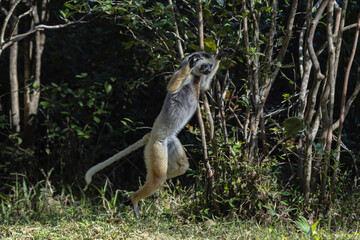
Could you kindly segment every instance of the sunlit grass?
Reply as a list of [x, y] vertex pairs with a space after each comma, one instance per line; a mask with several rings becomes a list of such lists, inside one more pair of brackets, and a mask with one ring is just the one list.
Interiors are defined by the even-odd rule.
[[[94, 215], [88, 215], [83, 217], [79, 216], [75, 218], [66, 217], [53, 219], [49, 215], [49, 221], [37, 221], [33, 220], [25, 223], [5, 224], [0, 227], [1, 238], [8, 239], [310, 239], [310, 237], [296, 229], [293, 225], [283, 226], [269, 226], [259, 225], [251, 221], [237, 221], [223, 222], [219, 221], [197, 222], [192, 222], [170, 219], [164, 216], [147, 216], [139, 220], [137, 220], [132, 217], [125, 217], [119, 216], [115, 218], [109, 218], [105, 215], [98, 216]], [[359, 239], [360, 236], [358, 232], [331, 232], [322, 231], [311, 239]]]
[[143, 215], [141, 219], [134, 219], [131, 207], [121, 204], [119, 199], [128, 197], [128, 193], [116, 191], [111, 194], [106, 194], [109, 190], [107, 184], [97, 190], [100, 196], [95, 199], [89, 200], [84, 192], [77, 198], [73, 195], [71, 187], [66, 187], [56, 194], [54, 189], [49, 180], [49, 176], [45, 176], [45, 180], [35, 185], [28, 185], [26, 181], [18, 180], [8, 195], [0, 195], [0, 239], [263, 239], [360, 239], [360, 223], [348, 227], [341, 222], [336, 229], [330, 226], [325, 220], [321, 220], [315, 225], [310, 225], [305, 218], [295, 221], [288, 219], [279, 219], [275, 217], [269, 221], [263, 222], [255, 220], [241, 220], [237, 217], [213, 218], [201, 217], [201, 211], [188, 216], [182, 214], [186, 200], [183, 194], [167, 189], [160, 190], [158, 198], [150, 198], [141, 203], [141, 211]]

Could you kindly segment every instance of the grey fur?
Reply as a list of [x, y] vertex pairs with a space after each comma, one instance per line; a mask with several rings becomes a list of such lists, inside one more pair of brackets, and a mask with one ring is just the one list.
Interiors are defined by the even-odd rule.
[[194, 55], [198, 55], [199, 57], [197, 58], [203, 58], [208, 59], [213, 58], [215, 57], [205, 52], [196, 52], [194, 53], [193, 53], [185, 57], [179, 65], [179, 67], [174, 71], [177, 71], [183, 67], [189, 62], [189, 58], [193, 57]]
[[180, 90], [173, 94], [168, 93], [164, 101], [162, 109], [159, 115], [154, 124], [153, 130], [151, 134], [155, 134], [160, 136], [164, 139], [173, 135], [177, 135], [177, 133], [181, 130], [194, 114], [197, 107], [198, 101], [198, 97], [194, 93], [194, 85], [190, 82], [183, 86]]
[[[192, 69], [192, 76], [189, 76], [187, 81], [179, 90], [174, 93], [168, 93], [164, 101], [162, 109], [159, 115], [155, 121], [151, 135], [158, 139], [161, 139], [168, 152], [167, 154], [176, 157], [179, 155], [178, 149], [180, 149], [181, 143], [176, 137], [179, 132], [191, 118], [195, 112], [198, 104], [198, 94], [194, 94], [196, 90], [193, 81], [201, 81], [200, 86], [201, 90], [208, 90], [212, 80], [218, 68], [219, 63], [218, 58], [204, 52], [196, 52], [184, 58], [175, 72], [184, 67], [195, 54], [196, 56], [195, 66]], [[147, 143], [150, 136], [150, 133], [144, 136], [143, 138], [132, 145], [103, 162], [99, 163], [88, 170], [85, 177], [87, 184], [90, 184], [93, 175], [97, 172], [109, 165], [125, 156], [131, 152], [143, 146]], [[212, 64], [212, 71], [207, 75], [205, 75], [199, 71], [201, 64]]]
[[100, 170], [142, 146], [146, 145], [144, 150], [145, 162], [147, 169], [147, 179], [144, 185], [137, 191], [131, 195], [131, 199], [134, 209], [134, 213], [136, 217], [140, 217], [140, 211], [138, 205], [139, 200], [153, 194], [163, 183], [167, 179], [175, 177], [184, 174], [189, 166], [185, 151], [179, 140], [176, 136], [194, 114], [198, 106], [198, 101], [200, 90], [208, 90], [219, 65], [219, 58], [203, 52], [197, 52], [188, 56], [181, 62], [179, 67], [175, 72], [168, 85], [168, 93], [164, 101], [162, 109], [155, 121], [151, 132], [147, 134], [140, 140], [107, 160], [96, 165], [87, 171], [85, 178], [88, 185], [90, 184], [93, 175]]
[[201, 90], [206, 91], [210, 89], [212, 79], [213, 79], [218, 69], [220, 60], [218, 56], [207, 54], [209, 53], [203, 52], [195, 52], [185, 57], [184, 59], [176, 70], [177, 71], [185, 66], [189, 61], [189, 59], [195, 56], [202, 59], [195, 63], [197, 64], [195, 65], [199, 66], [202, 64], [207, 64], [212, 61], [212, 67], [211, 71], [208, 75], [204, 75], [203, 73], [196, 71], [200, 68], [195, 68], [193, 72], [193, 74], [198, 75], [196, 76], [201, 76], [200, 79], [201, 82], [200, 85]]

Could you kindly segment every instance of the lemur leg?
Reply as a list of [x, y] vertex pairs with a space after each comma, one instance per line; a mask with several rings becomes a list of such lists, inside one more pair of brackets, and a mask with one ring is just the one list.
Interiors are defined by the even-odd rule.
[[168, 148], [168, 164], [167, 175], [167, 179], [173, 178], [180, 175], [184, 174], [189, 167], [189, 163], [185, 152], [183, 147], [178, 138], [174, 136], [174, 137], [169, 138], [167, 142]]
[[138, 202], [142, 199], [147, 197], [151, 195], [158, 189], [162, 186], [165, 181], [167, 177], [167, 155], [168, 157], [167, 150], [167, 146], [164, 141], [155, 140], [151, 138], [145, 147], [144, 157], [145, 155], [145, 161], [147, 169], [147, 175], [145, 184], [136, 192], [131, 195], [131, 199], [134, 209], [134, 213], [136, 217], [140, 217], [140, 212], [138, 206]]

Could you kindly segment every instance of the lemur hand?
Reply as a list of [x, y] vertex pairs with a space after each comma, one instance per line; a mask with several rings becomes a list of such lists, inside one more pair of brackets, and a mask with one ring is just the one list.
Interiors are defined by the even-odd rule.
[[225, 56], [228, 57], [236, 52], [235, 51], [235, 50], [231, 48], [227, 47], [225, 48], [224, 48], [219, 51], [218, 58], [221, 59]]

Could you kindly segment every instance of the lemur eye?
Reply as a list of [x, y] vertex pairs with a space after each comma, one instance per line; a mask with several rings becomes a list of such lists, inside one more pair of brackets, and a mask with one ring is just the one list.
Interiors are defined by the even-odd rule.
[[201, 65], [201, 70], [202, 70], [206, 69], [206, 65]]

